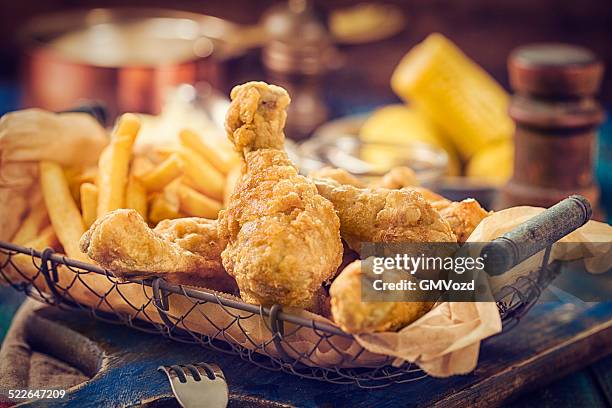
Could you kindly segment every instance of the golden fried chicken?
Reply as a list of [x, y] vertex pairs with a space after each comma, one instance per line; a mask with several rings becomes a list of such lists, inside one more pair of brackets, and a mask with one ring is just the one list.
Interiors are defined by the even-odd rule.
[[195, 217], [186, 217], [188, 218], [169, 219], [161, 221], [153, 230], [167, 241], [175, 243], [184, 249], [202, 257], [211, 262], [207, 272], [215, 272], [214, 277], [209, 278], [201, 277], [206, 284], [202, 285], [191, 284], [197, 286], [203, 286], [212, 289], [229, 293], [237, 293], [238, 289], [235, 279], [228, 275], [223, 267], [221, 259], [221, 253], [225, 249], [227, 242], [218, 236], [218, 224], [217, 220]]
[[317, 170], [310, 172], [308, 176], [313, 179], [327, 179], [332, 180], [340, 184], [346, 185], [350, 185], [361, 188], [365, 188], [366, 184], [356, 177], [344, 169], [340, 168], [336, 168], [327, 166]]
[[168, 219], [160, 221], [152, 230], [166, 240], [177, 244], [182, 248], [210, 260], [218, 260], [221, 264], [221, 254], [226, 245], [226, 241], [219, 238], [217, 230], [218, 226], [217, 220], [195, 217], [187, 217], [189, 218]]
[[[483, 209], [475, 199], [469, 199], [459, 202], [453, 202], [423, 187], [418, 186], [414, 172], [406, 167], [394, 167], [379, 180], [370, 184], [370, 188], [382, 187], [389, 189], [408, 189], [416, 191], [422, 195], [431, 205], [449, 224], [459, 243], [465, 242], [481, 220], [491, 214]], [[328, 179], [344, 185], [348, 185], [360, 188], [364, 187], [364, 183], [343, 169], [327, 167], [320, 170], [313, 172], [308, 176], [317, 179]]]
[[411, 187], [419, 185], [415, 172], [410, 168], [403, 166], [394, 167], [379, 179], [367, 184], [346, 170], [341, 168], [336, 168], [327, 166], [309, 173], [309, 177], [315, 179], [328, 179], [344, 185], [349, 185], [360, 188], [377, 188], [379, 187], [391, 189], [399, 189], [407, 187]]
[[313, 308], [320, 286], [334, 275], [342, 257], [342, 247], [339, 231], [339, 221], [331, 203], [319, 195], [313, 182], [308, 178], [300, 176], [284, 150], [284, 127], [289, 97], [284, 89], [261, 82], [252, 82], [235, 87], [230, 94], [232, 100], [226, 119], [226, 130], [230, 140], [241, 155], [244, 163], [243, 174], [230, 199], [226, 210], [222, 211], [219, 218], [219, 236], [229, 242], [222, 254], [223, 266], [237, 281], [241, 296], [247, 302], [267, 305], [276, 303], [306, 308]]
[[[362, 261], [357, 260], [347, 266], [333, 282], [330, 289], [332, 318], [344, 331], [355, 334], [387, 331], [399, 329], [418, 319], [430, 310], [435, 302], [427, 301], [412, 301], [408, 302], [392, 301], [372, 301], [366, 302], [362, 300]], [[385, 271], [386, 281], [405, 279], [414, 279], [408, 274], [401, 274], [391, 277], [393, 271]]]
[[484, 210], [476, 200], [470, 198], [459, 202], [455, 202], [447, 200], [442, 201], [432, 202], [432, 206], [437, 209], [441, 216], [450, 224], [451, 228], [456, 236], [459, 243], [464, 243], [482, 220], [491, 214]]
[[418, 186], [414, 186], [409, 188], [418, 192], [430, 203], [437, 209], [434, 205], [434, 203], [448, 202], [452, 202], [451, 201], [440, 195], [426, 188]]
[[330, 180], [316, 179], [315, 183], [320, 194], [331, 201], [340, 219], [341, 235], [353, 250], [360, 252], [362, 242], [408, 243], [413, 242], [456, 242], [456, 239], [447, 222], [431, 206], [420, 193], [410, 189], [393, 190], [381, 188], [371, 189], [362, 189], [348, 185], [342, 185]]
[[369, 185], [370, 188], [374, 188], [379, 187], [391, 189], [399, 189], [409, 187], [417, 186], [420, 184], [413, 169], [403, 166], [398, 166], [393, 168], [382, 177], [380, 179]]
[[225, 243], [218, 239], [216, 232], [216, 221], [201, 219], [183, 219], [163, 221], [157, 229], [153, 231], [135, 210], [127, 209], [119, 209], [111, 212], [98, 219], [82, 237], [80, 241], [81, 250], [97, 263], [110, 270], [120, 279], [145, 279], [155, 277], [161, 277], [172, 283], [199, 286], [222, 291], [232, 291], [236, 285], [223, 269], [219, 255]]
[[492, 213], [485, 210], [481, 206], [475, 199], [469, 198], [459, 202], [455, 202], [447, 199], [423, 187], [414, 187], [414, 189], [422, 194], [425, 198], [440, 214], [449, 224], [459, 243], [464, 243], [478, 225], [483, 219]]

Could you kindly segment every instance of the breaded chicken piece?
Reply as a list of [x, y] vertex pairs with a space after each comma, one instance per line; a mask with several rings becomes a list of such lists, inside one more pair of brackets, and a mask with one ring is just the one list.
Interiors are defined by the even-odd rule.
[[152, 230], [166, 240], [177, 244], [184, 249], [208, 259], [221, 261], [221, 254], [226, 245], [226, 241], [219, 238], [217, 230], [218, 226], [217, 220], [195, 217], [187, 217], [189, 218], [168, 219], [160, 221]]
[[459, 243], [464, 243], [482, 220], [492, 213], [482, 208], [480, 204], [475, 199], [469, 198], [459, 202], [455, 202], [447, 199], [442, 196], [422, 187], [415, 187], [414, 189], [422, 194], [425, 198], [440, 214], [449, 224]]
[[369, 185], [370, 188], [375, 188], [379, 187], [391, 189], [398, 189], [417, 186], [420, 184], [416, 177], [416, 173], [410, 168], [403, 166], [398, 166], [393, 168], [382, 177], [380, 179]]
[[360, 188], [365, 188], [366, 184], [356, 177], [344, 169], [340, 168], [336, 168], [327, 166], [317, 170], [310, 172], [308, 176], [313, 179], [327, 179], [332, 180], [340, 184], [351, 185]]
[[[335, 323], [339, 325], [341, 329], [349, 333], [357, 334], [397, 330], [420, 318], [432, 308], [434, 302], [424, 301], [400, 302], [396, 301], [380, 302], [376, 301], [368, 302], [362, 301], [361, 285], [362, 281], [361, 261], [357, 260], [347, 266], [333, 282], [330, 289], [332, 317]], [[410, 274], [398, 273], [396, 279], [412, 279]], [[384, 276], [388, 279], [392, 271], [386, 271]]]
[[450, 224], [451, 228], [456, 236], [459, 243], [464, 243], [482, 220], [491, 214], [491, 213], [483, 209], [476, 200], [469, 198], [459, 202], [455, 202], [447, 200], [435, 202], [432, 203], [432, 206], [437, 209], [441, 216]]
[[456, 242], [456, 239], [447, 222], [431, 206], [420, 193], [410, 189], [393, 190], [381, 188], [371, 189], [362, 189], [348, 185], [341, 185], [330, 180], [316, 179], [315, 183], [320, 194], [331, 201], [340, 219], [341, 235], [353, 250], [360, 252], [362, 242], [408, 243], [413, 242]]
[[217, 272], [213, 278], [205, 278], [207, 284], [203, 285], [191, 284], [197, 286], [204, 286], [208, 288], [228, 293], [237, 293], [238, 289], [235, 280], [225, 272], [222, 264], [221, 255], [226, 246], [227, 242], [218, 236], [218, 221], [199, 217], [187, 217], [189, 218], [170, 219], [164, 220], [157, 224], [154, 231], [167, 241], [175, 243], [184, 249], [211, 261], [211, 266]]
[[[81, 250], [101, 266], [108, 269], [121, 279], [145, 279], [155, 277], [161, 277], [172, 283], [199, 286], [217, 290], [230, 291], [236, 286], [223, 269], [219, 255], [224, 241], [219, 241], [214, 226], [198, 220], [182, 220], [164, 221], [158, 231], [152, 230], [138, 213], [131, 209], [120, 209], [109, 213], [98, 219], [82, 237], [80, 241]], [[194, 231], [203, 232], [202, 236]]]
[[[381, 187], [391, 189], [407, 189], [414, 190], [421, 194], [431, 205], [449, 224], [459, 243], [464, 243], [476, 227], [491, 212], [485, 211], [475, 199], [467, 199], [460, 202], [453, 202], [430, 190], [416, 185], [417, 181], [414, 172], [406, 167], [395, 167], [375, 183], [370, 184], [370, 188]], [[309, 177], [332, 180], [341, 184], [362, 188], [364, 184], [358, 179], [343, 169], [327, 167], [311, 173]]]
[[275, 303], [313, 309], [321, 285], [332, 278], [342, 259], [342, 246], [339, 231], [339, 220], [330, 202], [319, 195], [313, 181], [300, 175], [284, 150], [284, 127], [289, 97], [284, 89], [261, 82], [251, 82], [235, 87], [230, 94], [232, 100], [226, 119], [226, 130], [230, 140], [241, 155], [244, 163], [243, 174], [230, 198], [227, 208], [219, 215], [219, 236], [229, 243], [222, 254], [223, 266], [236, 279], [242, 299], [251, 303], [267, 305]]
[[426, 188], [418, 186], [410, 187], [409, 188], [418, 192], [430, 203], [437, 209], [434, 203], [438, 205], [443, 202], [451, 202], [451, 201], [440, 195]]
[[406, 187], [418, 186], [419, 183], [413, 170], [404, 166], [398, 166], [393, 168], [379, 179], [367, 185], [361, 180], [346, 170], [341, 168], [336, 168], [327, 166], [309, 173], [309, 177], [315, 179], [328, 179], [344, 185], [349, 185], [360, 188], [377, 188], [379, 187], [391, 189], [400, 189]]

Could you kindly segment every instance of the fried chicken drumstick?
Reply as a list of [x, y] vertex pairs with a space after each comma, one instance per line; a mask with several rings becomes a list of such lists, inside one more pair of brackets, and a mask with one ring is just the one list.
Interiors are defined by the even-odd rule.
[[187, 218], [162, 221], [155, 229], [151, 229], [135, 210], [122, 209], [111, 212], [98, 219], [83, 236], [80, 241], [81, 250], [100, 265], [110, 270], [120, 279], [144, 279], [154, 277], [162, 277], [171, 283], [193, 285], [231, 293], [235, 291], [236, 285], [234, 281], [225, 271], [221, 263], [220, 254], [225, 245], [217, 236], [217, 221], [200, 218]]
[[226, 119], [226, 130], [230, 140], [243, 159], [243, 174], [228, 202], [228, 207], [219, 215], [219, 236], [229, 243], [222, 254], [223, 264], [228, 273], [236, 279], [242, 299], [248, 302], [267, 305], [276, 303], [305, 308], [312, 308], [321, 285], [332, 278], [341, 261], [343, 249], [339, 233], [339, 220], [331, 203], [317, 193], [317, 189], [311, 180], [300, 175], [284, 150], [284, 127], [289, 97], [285, 89], [260, 82], [251, 82], [235, 87], [230, 94], [232, 100]]

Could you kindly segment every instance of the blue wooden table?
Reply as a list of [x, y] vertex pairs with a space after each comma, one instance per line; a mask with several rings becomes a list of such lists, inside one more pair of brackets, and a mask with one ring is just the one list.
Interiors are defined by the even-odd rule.
[[[233, 406], [269, 406], [284, 405], [304, 407], [337, 406], [365, 407], [424, 406], [435, 404], [442, 406], [463, 406], [467, 403], [485, 406], [507, 403], [528, 390], [538, 390], [517, 400], [510, 406], [609, 406], [612, 395], [612, 357], [601, 359], [612, 352], [612, 303], [586, 304], [579, 306], [557, 302], [546, 302], [536, 306], [516, 328], [505, 334], [493, 338], [483, 343], [478, 369], [470, 375], [441, 379], [428, 378], [414, 383], [394, 385], [381, 390], [362, 390], [354, 386], [338, 386], [317, 381], [301, 379], [284, 373], [265, 371], [234, 356], [220, 355], [197, 346], [188, 346], [172, 342], [156, 335], [146, 334], [120, 326], [91, 321], [87, 316], [50, 310], [47, 317], [52, 325], [44, 329], [47, 334], [67, 330], [72, 338], [79, 335], [94, 342], [105, 357], [105, 368], [89, 382], [70, 393], [67, 407], [112, 407], [144, 401], [167, 401], [171, 394], [166, 378], [155, 369], [161, 364], [182, 364], [203, 361], [219, 363], [228, 380]], [[62, 336], [57, 337], [46, 335], [44, 342], [61, 341]], [[558, 378], [589, 364], [586, 368], [555, 382]], [[54, 406], [43, 402], [29, 406]], [[10, 304], [4, 301], [1, 308], [6, 309]]]

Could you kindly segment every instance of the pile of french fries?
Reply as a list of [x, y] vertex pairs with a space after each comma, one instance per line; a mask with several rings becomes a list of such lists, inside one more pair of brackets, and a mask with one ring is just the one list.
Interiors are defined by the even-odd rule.
[[[84, 232], [100, 217], [116, 209], [125, 208], [135, 209], [152, 227], [162, 220], [191, 216], [215, 219], [223, 206], [223, 202], [232, 190], [240, 172], [239, 160], [236, 154], [227, 147], [210, 142], [191, 130], [180, 131], [178, 147], [162, 147], [146, 155], [134, 154], [134, 145], [141, 126], [141, 121], [137, 115], [126, 113], [120, 117], [111, 135], [110, 143], [100, 155], [97, 168], [83, 169], [66, 169], [51, 161], [39, 162], [39, 173], [42, 198], [34, 203], [12, 239], [12, 243], [40, 250], [50, 247], [63, 252], [71, 258], [90, 261], [79, 249], [79, 241]], [[18, 256], [17, 263], [32, 261]]]

